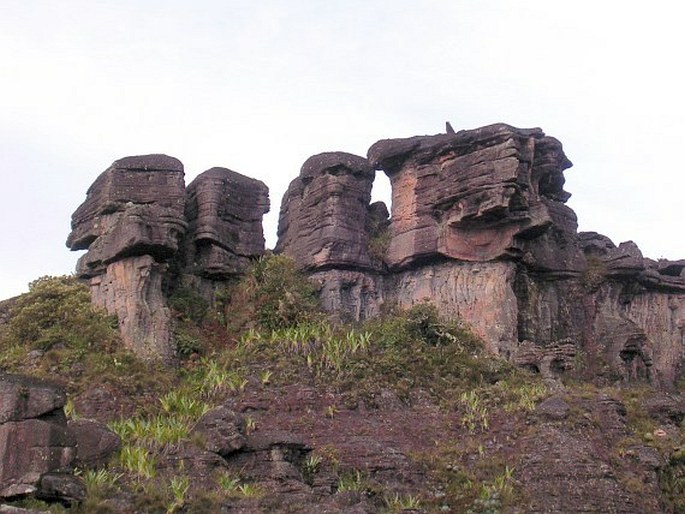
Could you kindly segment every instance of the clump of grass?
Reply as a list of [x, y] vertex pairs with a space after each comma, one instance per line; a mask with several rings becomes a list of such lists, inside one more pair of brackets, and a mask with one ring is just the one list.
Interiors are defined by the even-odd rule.
[[350, 491], [363, 492], [369, 490], [370, 486], [367, 478], [363, 475], [361, 471], [357, 470], [356, 471], [343, 473], [338, 477], [336, 488], [337, 492], [345, 492]]
[[488, 408], [482, 402], [475, 390], [465, 392], [461, 394], [460, 400], [465, 410], [461, 420], [462, 425], [471, 433], [481, 430], [487, 430], [489, 427], [489, 419]]
[[193, 421], [189, 418], [160, 415], [150, 419], [140, 418], [132, 418], [110, 422], [108, 426], [113, 431], [119, 435], [124, 443], [134, 444], [145, 449], [151, 449], [160, 448], [169, 444], [176, 444], [188, 437]]
[[166, 507], [167, 514], [171, 514], [181, 509], [185, 504], [187, 500], [187, 494], [190, 487], [190, 482], [188, 476], [176, 476], [171, 478], [169, 485], [169, 491], [171, 498]]
[[420, 508], [421, 504], [419, 497], [411, 495], [403, 495], [395, 494], [394, 496], [384, 499], [389, 512], [396, 513], [408, 510], [415, 510]]
[[195, 397], [195, 395], [183, 390], [173, 390], [161, 397], [160, 401], [162, 408], [166, 414], [179, 416], [183, 418], [197, 419], [207, 412], [211, 408], [208, 404]]
[[257, 484], [246, 482], [243, 481], [240, 477], [230, 473], [222, 473], [217, 480], [217, 484], [221, 490], [230, 497], [241, 498], [254, 498], [262, 496], [264, 494], [264, 490]]
[[219, 361], [211, 358], [204, 357], [200, 360], [199, 364], [188, 378], [188, 382], [193, 389], [204, 399], [210, 399], [219, 397], [224, 395], [243, 391], [248, 383], [247, 379], [240, 373], [234, 370], [229, 369]]
[[117, 464], [134, 475], [139, 480], [152, 480], [156, 475], [156, 464], [155, 459], [151, 452], [145, 448], [137, 446], [125, 445], [120, 451], [116, 460]]

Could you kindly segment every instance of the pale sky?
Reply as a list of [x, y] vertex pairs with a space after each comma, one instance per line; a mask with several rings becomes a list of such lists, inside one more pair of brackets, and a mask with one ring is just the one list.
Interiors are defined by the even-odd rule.
[[[281, 196], [308, 156], [325, 151], [345, 151], [365, 156], [369, 146], [380, 139], [442, 132], [448, 119], [458, 131], [502, 121], [520, 127], [538, 126], [561, 141], [574, 166], [566, 172], [569, 204], [578, 214], [581, 230], [596, 230], [619, 242], [633, 239], [648, 257], [685, 258], [685, 239], [681, 233], [685, 180], [680, 152], [685, 149], [685, 84], [682, 54], [685, 44], [680, 3], [673, 0], [632, 1], [606, 0], [223, 0], [0, 0], [0, 143], [2, 194], [0, 205], [0, 299], [26, 291], [28, 282], [42, 275], [72, 273], [78, 255], [65, 248], [71, 216], [95, 178], [115, 160], [128, 155], [167, 153], [185, 164], [186, 183], [211, 166], [222, 166], [264, 181], [270, 187], [271, 211], [264, 222], [268, 246], [273, 248]], [[382, 186], [378, 197], [389, 196]]]

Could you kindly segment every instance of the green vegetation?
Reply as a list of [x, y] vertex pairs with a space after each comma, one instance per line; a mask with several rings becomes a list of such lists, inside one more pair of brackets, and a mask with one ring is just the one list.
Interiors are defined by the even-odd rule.
[[[212, 407], [279, 394], [293, 385], [314, 389], [326, 398], [292, 424], [333, 427], [345, 421], [353, 409], [367, 412], [386, 407], [385, 398], [409, 407], [428, 403], [448, 421], [452, 439], [439, 440], [409, 457], [424, 472], [428, 482], [424, 491], [383, 490], [373, 473], [348, 468], [343, 451], [323, 444], [294, 462], [306, 484], [329, 480], [332, 491], [357, 493], [390, 513], [422, 508], [429, 512], [498, 512], [516, 504], [522, 493], [518, 491], [509, 438], [524, 434], [537, 404], [551, 393], [540, 378], [491, 355], [459, 320], [441, 318], [432, 306], [421, 303], [407, 310], [393, 309], [366, 323], [346, 324], [329, 322], [315, 307], [315, 289], [285, 256], [268, 256], [256, 262], [244, 278], [221, 291], [215, 311], [187, 287], [176, 290], [171, 302], [177, 322], [176, 339], [181, 362], [176, 370], [140, 362], [135, 356], [120, 349], [113, 319], [91, 308], [87, 289], [70, 277], [46, 277], [31, 284], [31, 291], [17, 301], [11, 320], [0, 333], [0, 369], [61, 378], [72, 396], [66, 409], [72, 418], [80, 408], [77, 394], [94, 385], [107, 386], [133, 404], [108, 425], [123, 439], [122, 451], [103, 469], [82, 471], [89, 498], [76, 512], [113, 512], [106, 499], [122, 494], [132, 495], [140, 512], [211, 512], [228, 503], [265, 501], [269, 484], [258, 482], [244, 469], [214, 475], [197, 487], [180, 458], [169, 465], [168, 457], [199, 441], [190, 435], [195, 422]], [[653, 437], [660, 425], [643, 411], [642, 400], [651, 391], [625, 388], [608, 391], [626, 405], [629, 431], [612, 456], [618, 467], [636, 445], [657, 447], [668, 463], [659, 471], [659, 482], [670, 509], [676, 512], [685, 510], [685, 458], [680, 446], [685, 439]], [[579, 406], [601, 394], [598, 388], [567, 383], [572, 426], [599, 428]], [[243, 435], [265, 431], [269, 419], [255, 411], [244, 415]]]

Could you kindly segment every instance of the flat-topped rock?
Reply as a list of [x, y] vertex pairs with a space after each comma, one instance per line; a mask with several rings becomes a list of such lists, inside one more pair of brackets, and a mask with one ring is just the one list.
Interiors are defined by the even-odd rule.
[[518, 129], [502, 123], [478, 129], [446, 134], [379, 141], [368, 150], [368, 157], [372, 167], [380, 168], [389, 176], [392, 185], [391, 240], [386, 262], [392, 267], [400, 268], [428, 258], [444, 257], [468, 261], [486, 261], [507, 255], [515, 256], [520, 253], [515, 237], [529, 238], [541, 234], [550, 224], [566, 219], [549, 211], [560, 209], [554, 204], [563, 204], [570, 196], [563, 188], [563, 171], [571, 165], [557, 140], [547, 136], [539, 129]]
[[107, 264], [124, 257], [149, 254], [160, 260], [168, 260], [178, 249], [178, 243], [186, 228], [184, 217], [185, 191], [183, 165], [177, 159], [164, 155], [148, 155], [122, 158], [116, 161], [98, 177], [88, 190], [86, 200], [72, 215], [72, 231], [67, 238], [67, 246], [73, 250], [89, 250], [77, 264], [77, 273], [84, 278], [102, 273]]

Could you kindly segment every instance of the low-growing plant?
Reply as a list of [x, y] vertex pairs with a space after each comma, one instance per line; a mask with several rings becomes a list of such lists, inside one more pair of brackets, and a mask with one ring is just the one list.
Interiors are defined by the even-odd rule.
[[121, 449], [117, 457], [117, 464], [126, 470], [134, 474], [138, 480], [144, 479], [149, 480], [156, 476], [156, 465], [154, 456], [145, 448], [137, 446], [128, 445], [124, 445]]
[[461, 394], [460, 399], [465, 411], [461, 418], [461, 423], [469, 432], [473, 433], [479, 430], [487, 430], [489, 427], [489, 421], [488, 408], [482, 403], [475, 389]]
[[79, 474], [83, 478], [86, 488], [87, 494], [89, 498], [102, 498], [116, 489], [118, 482], [124, 477], [123, 473], [116, 473], [104, 468], [103, 469], [93, 470], [86, 470]]
[[419, 508], [421, 504], [419, 497], [411, 495], [400, 495], [396, 493], [394, 496], [384, 499], [389, 512], [395, 513], [407, 510], [415, 510]]
[[248, 483], [244, 483], [239, 485], [237, 489], [241, 496], [245, 498], [254, 498], [262, 496], [264, 492], [262, 488], [258, 484]]
[[113, 431], [119, 435], [124, 443], [134, 444], [148, 449], [159, 448], [169, 444], [175, 444], [187, 438], [194, 420], [188, 417], [159, 415], [150, 419], [140, 418], [132, 418], [110, 422], [108, 426]]
[[190, 487], [190, 482], [188, 476], [175, 476], [170, 479], [169, 488], [171, 498], [166, 507], [167, 514], [171, 514], [176, 512], [184, 506], [187, 500], [187, 494]]
[[363, 492], [369, 489], [369, 483], [366, 477], [358, 470], [351, 472], [346, 472], [339, 475], [336, 488], [337, 492], [343, 492], [350, 491]]
[[20, 345], [33, 349], [47, 350], [56, 346], [84, 352], [96, 349], [110, 349], [118, 343], [115, 318], [92, 306], [88, 287], [69, 276], [46, 276], [29, 283], [29, 292], [19, 297], [13, 308], [6, 332], [0, 342], [0, 350], [13, 345]]
[[184, 390], [177, 389], [169, 392], [160, 398], [161, 405], [165, 413], [195, 420], [204, 414], [210, 409], [209, 405], [198, 398], [192, 393]]
[[239, 477], [232, 474], [226, 472], [220, 475], [217, 481], [217, 483], [221, 490], [231, 495], [236, 493], [241, 483], [241, 481]]

